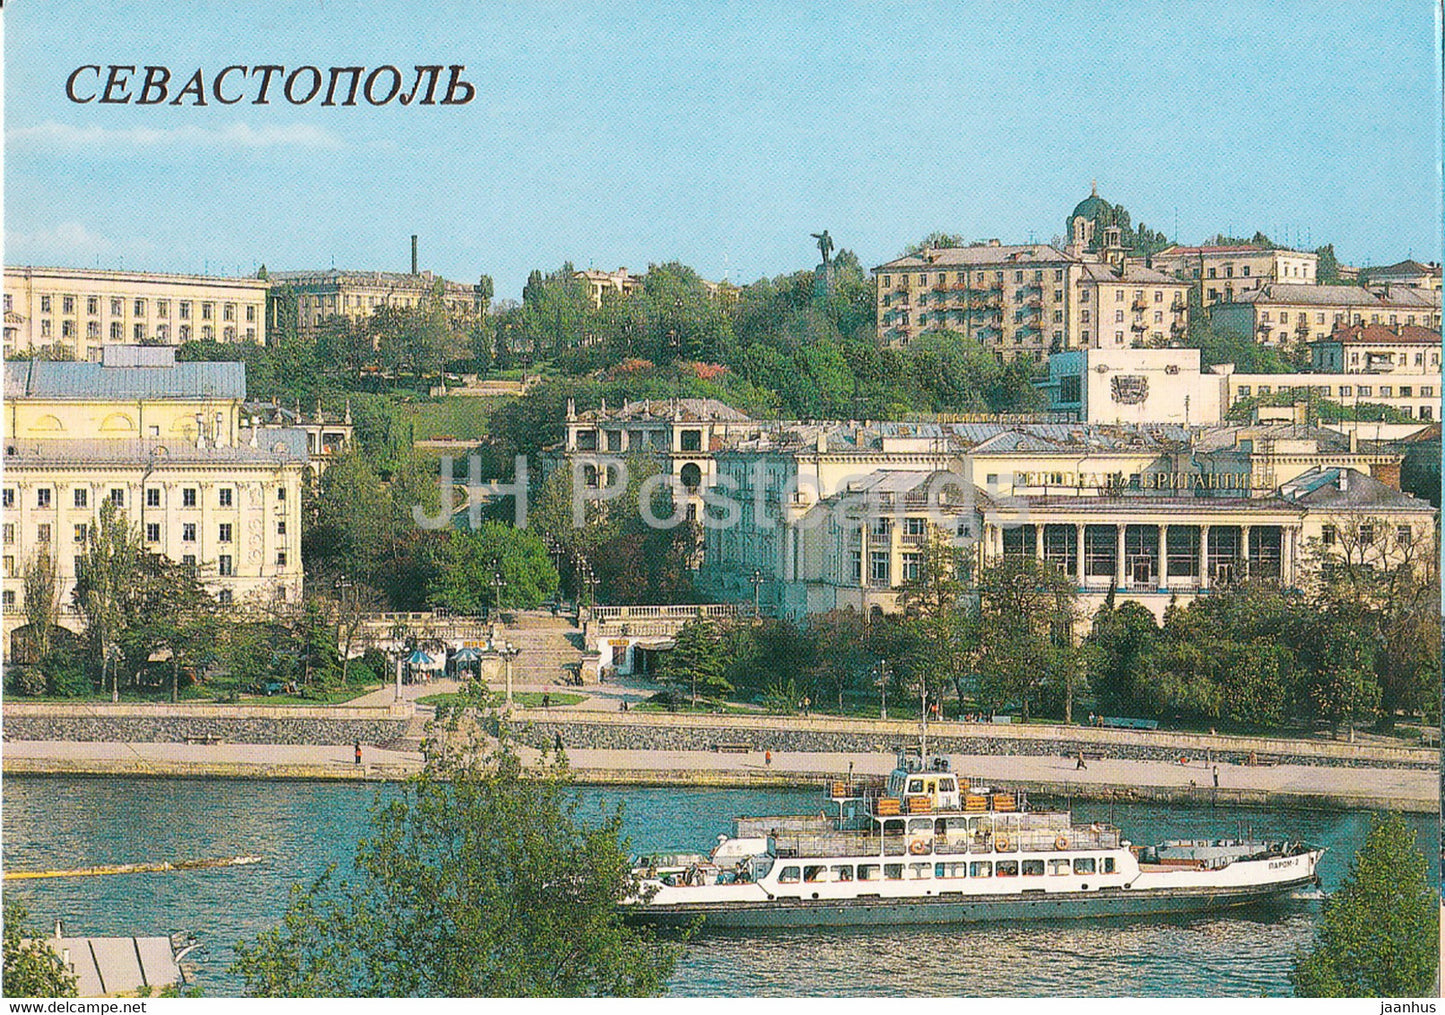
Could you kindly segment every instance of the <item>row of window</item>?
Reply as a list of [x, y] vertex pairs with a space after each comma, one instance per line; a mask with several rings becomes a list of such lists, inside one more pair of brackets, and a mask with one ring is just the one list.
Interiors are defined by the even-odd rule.
[[[73, 295], [60, 296], [60, 314], [67, 316], [75, 316], [79, 298]], [[193, 302], [188, 300], [176, 300], [177, 315], [180, 320], [192, 319]], [[221, 304], [221, 320], [226, 321], [237, 321], [238, 304], [228, 302]], [[127, 300], [120, 298], [109, 298], [109, 311], [111, 316], [123, 316]], [[100, 314], [101, 297], [90, 296], [85, 298], [87, 316], [96, 316]], [[147, 315], [148, 299], [136, 298], [130, 301], [133, 315], [139, 317]], [[168, 318], [171, 314], [171, 299], [155, 299], [156, 316]], [[214, 320], [216, 303], [204, 300], [200, 305], [200, 320]], [[55, 299], [52, 295], [42, 294], [40, 299], [40, 314], [54, 314]], [[246, 304], [242, 309], [246, 323], [255, 323], [258, 318], [258, 304]], [[13, 311], [12, 294], [5, 294], [5, 311]]]
[[[1338, 398], [1362, 398], [1375, 397], [1390, 398], [1435, 397], [1434, 385], [1418, 385], [1418, 397], [1414, 385], [1360, 385], [1338, 385]], [[1325, 398], [1332, 398], [1332, 385], [1312, 385], [1307, 388]], [[1278, 393], [1290, 393], [1305, 394], [1306, 386], [1295, 386], [1279, 385]], [[1237, 398], [1243, 398], [1251, 396], [1251, 385], [1238, 385]], [[1273, 393], [1271, 385], [1259, 384], [1256, 394], [1265, 395]]]
[[[61, 338], [75, 339], [77, 332], [76, 322], [67, 320], [62, 322]], [[115, 341], [125, 341], [124, 328], [120, 322], [112, 322], [109, 330], [110, 340]], [[136, 342], [144, 342], [149, 337], [145, 325], [137, 323], [132, 328], [132, 339]], [[101, 334], [99, 322], [91, 321], [87, 323], [86, 338], [99, 341]], [[41, 319], [40, 324], [40, 338], [54, 337], [51, 319]], [[190, 325], [180, 325], [177, 333], [178, 341], [185, 342], [192, 340], [193, 334]], [[168, 326], [163, 324], [156, 326], [154, 336], [158, 340], [164, 342], [169, 341], [170, 333]], [[203, 325], [200, 330], [200, 340], [215, 341], [215, 328], [210, 325]], [[237, 330], [233, 325], [222, 329], [222, 341], [233, 342], [237, 340]], [[256, 328], [245, 328], [244, 337], [247, 342], [256, 342]]]
[[948, 879], [1030, 876], [1077, 876], [1116, 873], [1115, 858], [1107, 857], [1089, 857], [985, 861], [923, 862], [907, 863], [789, 865], [782, 868], [777, 881], [781, 884], [896, 880]]
[[[226, 553], [217, 557], [217, 574], [221, 577], [235, 577], [234, 558]], [[16, 573], [16, 562], [13, 556], [6, 554], [3, 558], [4, 577], [14, 577]], [[86, 558], [77, 556], [73, 559], [74, 573], [79, 577], [83, 572]], [[181, 557], [182, 566], [196, 568], [198, 564], [196, 556], [192, 554], [186, 554]], [[223, 590], [218, 597], [221, 603], [231, 602], [229, 590]], [[7, 598], [6, 605], [13, 605], [13, 596]]]
[[[181, 508], [194, 508], [198, 506], [198, 487], [182, 487], [181, 492]], [[73, 507], [82, 509], [89, 508], [89, 487], [75, 487], [73, 491]], [[36, 508], [47, 509], [52, 506], [52, 488], [41, 487], [36, 489]], [[150, 487], [145, 490], [145, 506], [159, 509], [162, 505], [162, 492], [160, 488]], [[234, 487], [222, 487], [217, 490], [219, 508], [230, 508], [234, 506]], [[120, 508], [125, 508], [126, 488], [111, 488], [108, 492], [108, 500]], [[0, 507], [13, 508], [16, 502], [16, 490], [6, 487], [0, 495]], [[276, 501], [285, 502], [287, 498], [287, 489], [283, 486], [276, 488]]]
[[[970, 278], [969, 273], [961, 271], [954, 273], [953, 284], [966, 284], [971, 281], [980, 282], [989, 281], [1002, 283], [1005, 279], [1005, 272], [1001, 270], [986, 271], [979, 269]], [[949, 284], [949, 272], [938, 272], [934, 283], [940, 285]], [[912, 275], [901, 272], [898, 277], [898, 284], [903, 287], [908, 287]], [[919, 286], [929, 285], [930, 273], [924, 272], [916, 275]], [[1044, 280], [1044, 270], [1032, 270], [1031, 282], [1039, 283]], [[1013, 274], [1013, 282], [1018, 283], [1025, 283], [1025, 270], [1016, 270]], [[881, 288], [889, 288], [892, 284], [892, 275], [881, 275]], [[1057, 282], [1064, 281], [1064, 269], [1053, 269], [1053, 280]]]
[[[48, 523], [36, 523], [36, 543], [49, 544], [52, 539], [52, 525]], [[73, 541], [77, 544], [85, 544], [88, 540], [90, 529], [89, 523], [78, 523], [73, 526]], [[145, 540], [150, 543], [157, 543], [161, 541], [162, 527], [160, 523], [145, 523]], [[233, 524], [220, 522], [217, 527], [217, 542], [228, 543], [233, 542]], [[194, 542], [197, 538], [197, 523], [183, 523], [181, 527], [181, 542]], [[3, 541], [7, 546], [15, 542], [15, 523], [3, 523]], [[283, 537], [287, 534], [286, 521], [277, 521], [277, 535]], [[286, 564], [286, 556], [283, 550], [278, 555], [277, 565]]]
[[[16, 608], [17, 604], [16, 590], [6, 588], [0, 595], [0, 601], [7, 613]], [[216, 595], [216, 600], [221, 605], [229, 605], [233, 603], [233, 591], [229, 589], [220, 589]], [[5, 572], [7, 576], [13, 574], [13, 558], [5, 557]], [[278, 598], [285, 599], [284, 589], [278, 589]], [[194, 558], [190, 558], [185, 562], [192, 566], [196, 565]]]

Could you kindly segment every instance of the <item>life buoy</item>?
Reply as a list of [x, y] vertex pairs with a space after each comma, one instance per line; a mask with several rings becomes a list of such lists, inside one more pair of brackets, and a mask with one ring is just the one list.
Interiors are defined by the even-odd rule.
[[924, 839], [915, 839], [910, 843], [909, 852], [913, 855], [925, 855], [928, 851], [928, 845]]
[[1056, 840], [1055, 843], [1056, 850], [1066, 850], [1069, 846], [1069, 841], [1067, 837], [1061, 834]]
[[1004, 852], [1009, 850], [1010, 846], [1009, 838], [1005, 835], [999, 834], [995, 839], [995, 850], [999, 852]]

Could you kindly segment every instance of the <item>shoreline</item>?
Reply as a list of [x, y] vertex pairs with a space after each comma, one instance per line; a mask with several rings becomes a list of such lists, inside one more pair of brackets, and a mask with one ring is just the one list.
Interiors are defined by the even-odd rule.
[[[1048, 800], [1160, 804], [1172, 806], [1291, 810], [1387, 810], [1413, 814], [1439, 814], [1439, 798], [1413, 785], [1415, 773], [1394, 770], [1391, 785], [1300, 785], [1300, 779], [1273, 779], [1281, 785], [1192, 785], [1166, 781], [1145, 762], [1115, 762], [1110, 768], [1123, 769], [1096, 776], [1053, 776], [1037, 770], [998, 780]], [[211, 758], [146, 756], [140, 748], [165, 745], [103, 745], [126, 748], [126, 753], [90, 751], [88, 756], [50, 756], [30, 749], [41, 745], [7, 742], [0, 770], [9, 778], [114, 778], [390, 783], [403, 781], [420, 770], [420, 755], [367, 749], [372, 756], [359, 766], [342, 758]], [[640, 752], [578, 752], [570, 774], [575, 785], [647, 788], [748, 789], [813, 789], [840, 777], [840, 756], [779, 755], [776, 766], [762, 764], [762, 759], [705, 757], [691, 760], [665, 756], [648, 759], [596, 755]], [[995, 779], [987, 769], [1024, 768], [1028, 758], [958, 758], [960, 771], [976, 770], [981, 778]], [[858, 762], [858, 775], [878, 766]], [[349, 753], [350, 748], [332, 748], [331, 754]], [[1242, 775], [1230, 766], [1230, 782]], [[1422, 781], [1435, 784], [1433, 775]]]

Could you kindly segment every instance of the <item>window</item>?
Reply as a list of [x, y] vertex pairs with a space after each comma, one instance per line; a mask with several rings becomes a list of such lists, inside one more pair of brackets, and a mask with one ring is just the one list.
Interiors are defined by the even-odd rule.
[[870, 584], [879, 585], [890, 585], [890, 553], [886, 551], [870, 551]]
[[1081, 321], [1084, 323], [1090, 323], [1090, 311], [1086, 309], [1081, 311]]
[[161, 527], [159, 523], [146, 523], [146, 538], [147, 542], [160, 542], [160, 534]]
[[689, 429], [682, 431], [681, 438], [681, 449], [686, 452], [696, 452], [701, 450], [701, 431]]
[[1413, 532], [1412, 528], [1407, 525], [1397, 526], [1396, 537], [1397, 544], [1402, 547], [1407, 547], [1412, 544]]
[[1359, 397], [1371, 397], [1373, 393], [1372, 385], [1360, 385], [1356, 387], [1356, 392]]
[[169, 300], [158, 300], [156, 306], [158, 316], [165, 317], [169, 316]]
[[0, 506], [9, 509], [14, 507], [15, 501], [15, 492], [13, 488], [5, 488], [0, 495]]
[[1122, 323], [1124, 320], [1124, 312], [1121, 308], [1115, 311], [1115, 323]]
[[1092, 857], [1079, 857], [1074, 859], [1073, 868], [1073, 872], [1078, 875], [1088, 874], [1092, 874], [1096, 872], [1096, 859]]
[[90, 315], [97, 315], [99, 311], [99, 302], [98, 297], [91, 296], [87, 298], [87, 313]]
[[98, 321], [87, 321], [87, 338], [96, 339], [100, 338], [100, 325]]
[[[1211, 266], [1208, 270], [1208, 278], [1213, 279], [1217, 277], [1217, 269]], [[1211, 290], [1211, 294], [1213, 294], [1214, 290]]]
[[1413, 389], [1412, 386], [1406, 386], [1402, 385], [1399, 390], [1400, 397], [1404, 398], [1413, 397], [1412, 394]]
[[859, 864], [857, 868], [857, 880], [862, 881], [876, 881], [881, 879], [881, 866], [878, 864]]
[[52, 334], [51, 320], [47, 319], [42, 319], [41, 324], [41, 337], [50, 337]]
[[73, 490], [73, 507], [80, 509], [84, 509], [88, 507], [88, 489], [79, 487]]
[[201, 310], [202, 310], [201, 316], [202, 320], [214, 320], [214, 304], [210, 302], [203, 302]]
[[[233, 591], [230, 589], [223, 589], [218, 592], [217, 599], [218, 603], [222, 605], [231, 605], [233, 602]], [[229, 558], [221, 558], [226, 561], [229, 561]], [[230, 574], [226, 570], [225, 574]]]
[[119, 298], [112, 298], [110, 301], [110, 312], [112, 316], [121, 316], [123, 313], [123, 301]]
[[196, 525], [193, 523], [184, 523], [182, 526], [182, 540], [186, 542], [194, 542], [196, 539]]
[[902, 880], [904, 873], [904, 864], [890, 864], [884, 863], [884, 879], [891, 880]]
[[1420, 389], [1420, 396], [1423, 398], [1429, 398], [1434, 397], [1433, 385], [1422, 385]]
[[278, 551], [276, 558], [276, 565], [284, 567], [287, 563], [287, 553], [284, 551]]
[[228, 543], [232, 541], [232, 523], [220, 523], [218, 527], [218, 541], [224, 543]]
[[3, 526], [3, 542], [8, 545], [14, 543], [15, 539], [15, 527], [13, 523], [5, 523]]
[[209, 325], [203, 325], [201, 337], [203, 341], [214, 341], [214, 328]]
[[[15, 571], [15, 557], [6, 554], [3, 559], [3, 563], [4, 573], [6, 577], [13, 576]], [[12, 595], [14, 594], [8, 591], [7, 594]]]
[[1288, 323], [1288, 319], [1289, 319], [1287, 311], [1281, 311], [1279, 315], [1280, 323]]
[[187, 554], [182, 556], [182, 565], [188, 568], [194, 569], [197, 564], [197, 557], [193, 554]]
[[1239, 385], [1237, 393], [1238, 397], [1242, 398], [1249, 397], [1251, 389], [1250, 385]]
[[183, 488], [182, 493], [182, 507], [193, 508], [197, 505], [197, 492], [196, 488]]
[[229, 555], [220, 555], [218, 559], [218, 575], [225, 577], [233, 576], [234, 572], [233, 567], [233, 558]]
[[902, 581], [910, 582], [918, 580], [921, 561], [921, 554], [912, 552], [903, 554], [902, 563]]
[[1358, 533], [1358, 537], [1361, 544], [1365, 546], [1373, 545], [1375, 541], [1375, 534], [1373, 525], [1369, 524], [1359, 526]]
[[145, 337], [145, 328], [143, 324], [138, 323], [133, 326], [133, 337], [135, 341], [140, 342], [144, 341]]
[[969, 873], [971, 877], [978, 878], [982, 877], [985, 878], [992, 876], [992, 863], [987, 861], [976, 861], [969, 864]]
[[1022, 861], [1021, 869], [1024, 876], [1042, 876], [1044, 873], [1044, 861], [1040, 859]]
[[183, 320], [189, 320], [191, 316], [191, 303], [188, 301], [179, 301], [178, 308], [179, 317]]
[[147, 507], [153, 507], [157, 508], [161, 506], [161, 491], [157, 488], [148, 488], [145, 493], [146, 499], [145, 503]]
[[42, 295], [40, 298], [40, 311], [47, 314], [52, 312], [52, 297], [48, 295]]
[[52, 528], [49, 523], [42, 523], [37, 526], [37, 542], [46, 544], [50, 543], [51, 539]]
[[112, 488], [109, 492], [109, 499], [112, 504], [119, 508], [123, 508], [125, 503], [125, 490], [122, 488]]
[[285, 536], [287, 531], [286, 526], [286, 521], [282, 520], [277, 522], [277, 535], [281, 536]]
[[133, 314], [136, 316], [144, 316], [146, 311], [146, 302], [142, 299], [135, 299], [133, 305]]
[[1393, 386], [1387, 385], [1381, 385], [1379, 391], [1380, 397], [1392, 397]]
[[797, 866], [786, 866], [782, 870], [777, 881], [781, 884], [792, 884], [799, 883], [801, 879], [801, 869]]
[[1340, 397], [1350, 397], [1353, 392], [1353, 386], [1349, 385], [1341, 385], [1339, 391]]
[[39, 488], [37, 492], [36, 507], [42, 509], [47, 509], [51, 507], [52, 490], [49, 488]]
[[87, 542], [88, 534], [88, 525], [84, 523], [74, 525], [73, 533], [73, 541], [78, 544], [83, 544]]
[[235, 304], [231, 303], [226, 303], [223, 307], [223, 321], [235, 321]]
[[[16, 595], [14, 590], [3, 590], [3, 606], [8, 609], [16, 606]], [[12, 568], [7, 565], [7, 575]], [[6, 558], [9, 562], [12, 558]]]
[[287, 498], [286, 496], [287, 492], [285, 487], [278, 487], [277, 492], [277, 502], [285, 502]]
[[219, 507], [233, 507], [233, 489], [228, 487], [219, 488]]

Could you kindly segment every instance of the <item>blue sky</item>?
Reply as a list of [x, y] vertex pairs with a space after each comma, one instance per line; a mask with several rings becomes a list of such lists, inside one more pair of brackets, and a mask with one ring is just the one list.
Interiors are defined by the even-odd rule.
[[[573, 263], [607, 268], [681, 259], [708, 277], [742, 282], [810, 266], [817, 258], [809, 233], [825, 229], [872, 266], [933, 229], [1018, 242], [1050, 239], [1096, 177], [1101, 195], [1187, 243], [1222, 230], [1262, 230], [1300, 244], [1331, 241], [1348, 264], [1440, 257], [1438, 32], [1432, 3], [1217, 3], [503, 4], [276, 2], [159, 4], [20, 0], [5, 7], [5, 262], [221, 272], [309, 268], [406, 269], [410, 233], [420, 234], [422, 265], [464, 282], [491, 273], [500, 296], [517, 298], [529, 269]], [[199, 66], [209, 76], [227, 64], [358, 65], [464, 64], [479, 94], [469, 106], [389, 107], [75, 105], [64, 98], [64, 78], [79, 64], [167, 64], [180, 82]]]

